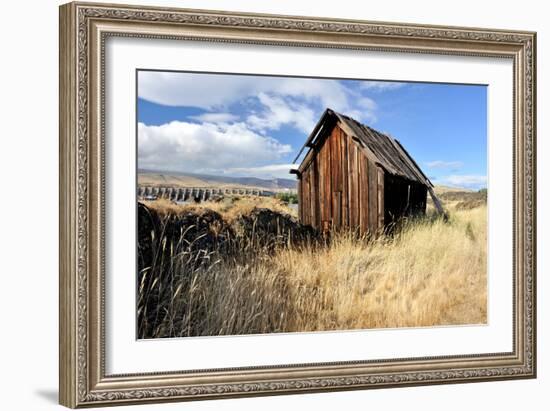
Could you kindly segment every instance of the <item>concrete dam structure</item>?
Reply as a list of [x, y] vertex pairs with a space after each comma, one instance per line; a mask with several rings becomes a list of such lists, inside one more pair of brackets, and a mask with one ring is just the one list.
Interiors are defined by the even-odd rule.
[[197, 202], [206, 201], [213, 199], [232, 196], [274, 196], [275, 192], [260, 189], [250, 188], [226, 188], [204, 187], [178, 187], [156, 186], [138, 186], [137, 191], [138, 199], [150, 199], [163, 198], [178, 202], [193, 201]]

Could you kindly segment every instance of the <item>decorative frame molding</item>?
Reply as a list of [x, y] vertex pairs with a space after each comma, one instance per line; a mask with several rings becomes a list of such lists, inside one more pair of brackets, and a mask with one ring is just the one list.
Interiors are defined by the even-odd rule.
[[[94, 406], [175, 400], [192, 400], [242, 396], [481, 381], [518, 378], [534, 378], [536, 374], [536, 174], [536, 109], [536, 33], [526, 32], [324, 19], [314, 18], [83, 3], [68, 3], [60, 8], [60, 403], [69, 407]], [[105, 375], [104, 358], [104, 192], [104, 43], [108, 36], [119, 36], [315, 47], [342, 48], [417, 53], [487, 56], [513, 59], [514, 65], [514, 320], [514, 352], [476, 355], [296, 365], [115, 376]]]

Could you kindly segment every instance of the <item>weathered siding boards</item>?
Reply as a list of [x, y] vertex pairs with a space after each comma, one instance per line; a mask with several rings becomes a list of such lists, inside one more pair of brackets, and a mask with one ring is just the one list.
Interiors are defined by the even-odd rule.
[[334, 127], [327, 142], [330, 146], [331, 154], [331, 171], [330, 175], [331, 179], [331, 197], [332, 202], [331, 206], [332, 210], [332, 225], [339, 228], [341, 224], [341, 192], [340, 175], [339, 170], [340, 166], [339, 157], [339, 143], [338, 139], [339, 135]]
[[307, 184], [307, 176], [308, 170], [307, 168], [303, 170], [302, 169], [299, 179], [300, 184], [299, 189], [300, 193], [299, 200], [301, 202], [299, 206], [300, 212], [301, 218], [300, 216], [301, 221], [305, 222], [307, 218], [307, 213], [308, 197], [306, 188]]
[[329, 194], [327, 198], [327, 203], [329, 215], [329, 228], [332, 228], [333, 220], [332, 194], [333, 190], [332, 179], [332, 164], [333, 166], [332, 149], [331, 141], [329, 138], [329, 144], [324, 144], [327, 148], [327, 169], [326, 173], [327, 191]]
[[384, 225], [384, 212], [385, 208], [384, 199], [384, 171], [378, 167], [377, 170], [377, 185], [378, 205], [377, 209], [378, 217], [378, 230], [383, 229]]
[[320, 178], [319, 185], [321, 192], [318, 200], [320, 205], [321, 213], [321, 221], [320, 228], [324, 229], [325, 225], [330, 217], [328, 208], [325, 201], [326, 197], [330, 194], [327, 190], [327, 184], [326, 180], [327, 172], [327, 161], [326, 157], [327, 150], [326, 146], [322, 146], [319, 151], [320, 169]]
[[356, 145], [350, 145], [349, 158], [349, 180], [350, 186], [349, 205], [350, 227], [357, 227], [359, 222], [358, 217], [358, 210], [359, 206], [358, 202], [359, 198], [359, 191], [357, 175], [357, 161], [358, 151]]
[[364, 156], [360, 156], [360, 185], [361, 189], [360, 194], [360, 203], [361, 207], [359, 227], [362, 234], [367, 233], [369, 229], [368, 223], [369, 221], [368, 214], [369, 199], [368, 180], [368, 176], [369, 162], [368, 158]]
[[318, 205], [319, 209], [319, 223], [318, 228], [322, 228], [324, 223], [327, 219], [327, 211], [325, 207], [323, 202], [321, 193], [325, 194], [325, 188], [326, 186], [324, 181], [325, 170], [324, 172], [325, 165], [322, 161], [322, 157], [320, 153], [319, 157], [319, 164], [318, 168], [319, 172], [319, 178], [318, 187], [320, 194], [317, 200]]
[[362, 210], [363, 205], [361, 203], [361, 193], [362, 189], [369, 189], [361, 185], [361, 180], [360, 169], [361, 159], [363, 156], [362, 152], [359, 146], [356, 146], [355, 155], [356, 155], [355, 162], [355, 168], [354, 172], [357, 186], [356, 199], [356, 227], [359, 227], [360, 225], [361, 214], [367, 210]]
[[303, 198], [302, 205], [301, 210], [302, 208], [302, 220], [306, 225], [308, 220], [307, 206], [310, 199], [308, 198], [307, 191], [307, 170], [306, 172], [302, 174], [301, 184], [300, 191]]
[[314, 226], [318, 228], [321, 227], [322, 222], [321, 224], [320, 198], [320, 173], [319, 156], [316, 156], [315, 161], [316, 184], [316, 189], [317, 197], [313, 200], [315, 205], [316, 215], [316, 226]]
[[310, 223], [313, 227], [317, 227], [317, 212], [318, 190], [318, 179], [316, 167], [317, 163], [316, 159], [313, 160], [309, 167], [310, 171], [310, 195], [308, 207], [307, 209], [310, 214]]
[[336, 128], [334, 128], [330, 134], [328, 143], [330, 144], [331, 154], [331, 187], [333, 193], [339, 191], [340, 188], [339, 183], [339, 151], [337, 147], [338, 137]]
[[343, 178], [342, 185], [342, 226], [346, 228], [349, 227], [349, 182], [348, 159], [348, 153], [349, 139], [344, 132], [340, 127], [336, 126], [338, 130], [340, 135], [341, 155], [341, 170]]
[[304, 186], [303, 181], [305, 173], [303, 172], [299, 175], [298, 182], [298, 195], [299, 207], [298, 205], [299, 215], [300, 221], [305, 221], [304, 209], [306, 206], [306, 199], [304, 195], [303, 184]]
[[320, 198], [321, 203], [325, 211], [322, 228], [326, 230], [330, 228], [331, 218], [331, 197], [330, 174], [330, 145], [325, 144], [322, 150], [323, 154], [321, 158], [323, 167], [323, 179], [324, 191], [325, 195]]
[[376, 233], [378, 226], [378, 188], [377, 190], [378, 180], [377, 167], [374, 163], [370, 162], [368, 168], [368, 188], [369, 204], [368, 209], [369, 231], [372, 234]]
[[301, 191], [303, 200], [302, 215], [302, 220], [304, 224], [308, 224], [308, 219], [307, 206], [309, 203], [308, 192], [309, 194], [308, 185], [308, 171], [307, 169], [302, 173], [301, 182]]
[[331, 189], [330, 162], [330, 144], [323, 144], [319, 153], [322, 169], [320, 177], [320, 184], [322, 187], [323, 192], [319, 199], [321, 207], [321, 229], [324, 231], [330, 229], [331, 221], [331, 202], [332, 194]]
[[317, 189], [318, 191], [318, 198], [312, 200], [317, 203], [317, 205], [319, 212], [319, 224], [315, 227], [319, 229], [322, 227], [323, 221], [325, 217], [325, 210], [321, 200], [325, 194], [324, 187], [324, 165], [322, 159], [322, 148], [319, 146], [316, 157], [318, 173]]

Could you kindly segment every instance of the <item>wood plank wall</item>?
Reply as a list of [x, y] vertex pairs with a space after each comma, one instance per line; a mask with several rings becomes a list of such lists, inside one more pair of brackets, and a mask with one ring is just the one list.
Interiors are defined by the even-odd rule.
[[336, 125], [321, 147], [317, 148], [312, 160], [302, 171], [298, 185], [299, 197], [299, 216], [302, 223], [310, 225], [322, 231], [341, 228], [354, 230], [362, 234], [376, 232], [384, 226], [384, 171], [366, 157], [357, 144]]

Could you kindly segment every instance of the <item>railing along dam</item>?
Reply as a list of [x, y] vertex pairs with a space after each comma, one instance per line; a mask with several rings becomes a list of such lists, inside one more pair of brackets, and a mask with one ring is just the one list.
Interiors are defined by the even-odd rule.
[[137, 191], [137, 195], [139, 199], [156, 198], [163, 198], [175, 201], [193, 201], [197, 202], [229, 196], [272, 196], [276, 194], [271, 191], [258, 189], [232, 188], [192, 187], [177, 187], [155, 186], [138, 186]]

